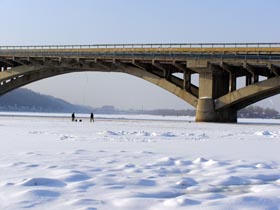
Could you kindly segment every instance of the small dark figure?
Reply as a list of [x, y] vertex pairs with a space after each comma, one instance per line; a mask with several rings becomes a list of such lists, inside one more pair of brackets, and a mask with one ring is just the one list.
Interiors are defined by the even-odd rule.
[[75, 121], [75, 113], [72, 113], [72, 121]]
[[92, 112], [90, 115], [90, 122], [94, 122], [94, 114]]
[[80, 119], [79, 122], [82, 122], [82, 119]]

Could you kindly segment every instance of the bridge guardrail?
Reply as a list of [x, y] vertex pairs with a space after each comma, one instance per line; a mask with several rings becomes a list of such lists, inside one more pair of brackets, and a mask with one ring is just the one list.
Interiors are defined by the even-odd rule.
[[37, 50], [60, 49], [98, 49], [98, 48], [102, 49], [111, 48], [109, 49], [119, 48], [123, 49], [128, 48], [132, 49], [147, 48], [152, 48], [156, 49], [161, 48], [280, 48], [280, 43], [172, 43], [162, 44], [153, 43], [149, 44], [105, 44], [83, 45], [33, 45], [11, 46], [0, 46], [0, 50]]

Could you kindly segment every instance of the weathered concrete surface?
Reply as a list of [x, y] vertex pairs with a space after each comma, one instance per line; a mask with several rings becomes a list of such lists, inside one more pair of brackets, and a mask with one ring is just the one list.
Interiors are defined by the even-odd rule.
[[278, 94], [280, 90], [280, 78], [279, 76], [275, 76], [275, 77], [256, 83], [250, 85], [232, 92], [223, 96], [219, 98], [215, 101], [215, 106], [216, 110], [220, 110], [225, 109], [229, 107], [233, 107], [237, 110], [238, 110], [245, 107], [253, 102], [254, 102], [265, 99], [265, 98], [269, 97], [274, 94]]
[[229, 108], [230, 109], [218, 110], [218, 112], [215, 108], [214, 100], [211, 98], [205, 97], [198, 99], [198, 103], [196, 111], [196, 122], [219, 122], [223, 123], [227, 122], [229, 123], [233, 123], [237, 122], [237, 111]]

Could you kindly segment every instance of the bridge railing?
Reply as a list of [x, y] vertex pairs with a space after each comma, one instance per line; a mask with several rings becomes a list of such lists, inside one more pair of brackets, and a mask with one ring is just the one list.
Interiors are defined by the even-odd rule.
[[48, 49], [98, 49], [98, 48], [102, 49], [107, 48], [111, 49], [118, 48], [124, 48], [122, 49], [128, 48], [132, 49], [147, 48], [156, 48], [154, 49], [163, 48], [280, 48], [280, 43], [174, 43], [160, 44], [153, 43], [149, 44], [106, 44], [84, 45], [33, 45], [11, 46], [0, 46], [0, 50], [11, 50], [9, 49], [18, 50], [34, 50], [38, 49], [42, 50], [43, 49], [47, 50]]

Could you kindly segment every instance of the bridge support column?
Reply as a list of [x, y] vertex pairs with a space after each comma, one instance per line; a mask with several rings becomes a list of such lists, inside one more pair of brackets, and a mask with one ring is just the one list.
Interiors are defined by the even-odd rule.
[[232, 123], [236, 123], [237, 121], [237, 111], [233, 109], [227, 109], [225, 110], [221, 110], [216, 112], [217, 116], [217, 120], [216, 122]]
[[217, 72], [210, 69], [199, 72], [199, 97], [196, 112], [196, 121], [199, 122], [237, 122], [237, 111], [229, 109], [221, 110], [216, 110], [215, 105], [215, 99], [226, 94], [230, 91], [230, 86], [233, 84], [230, 84], [230, 78], [228, 73], [221, 72]]
[[237, 111], [232, 109], [220, 110], [219, 111], [215, 110], [214, 101], [212, 98], [208, 98], [206, 97], [204, 98], [200, 98], [198, 101], [197, 109], [196, 110], [196, 122], [216, 122], [233, 123], [237, 122]]
[[214, 102], [212, 98], [204, 97], [206, 98], [200, 98], [198, 101], [197, 107], [196, 110], [196, 121], [199, 122], [216, 122], [216, 113], [214, 107]]

